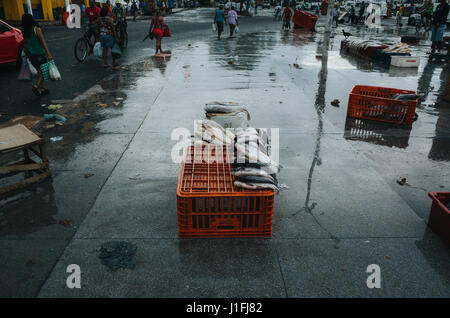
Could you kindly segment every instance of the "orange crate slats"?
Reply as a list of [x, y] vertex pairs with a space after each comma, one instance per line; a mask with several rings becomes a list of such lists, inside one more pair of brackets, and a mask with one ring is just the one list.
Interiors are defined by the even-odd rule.
[[372, 120], [410, 125], [413, 123], [415, 111], [417, 104], [417, 100], [408, 101], [408, 102], [392, 99], [390, 98], [395, 94], [415, 94], [415, 91], [403, 90], [391, 88], [357, 85], [352, 90], [349, 97], [347, 112], [348, 117], [368, 119]]
[[[195, 149], [185, 150], [185, 157], [181, 166], [177, 191], [178, 232], [180, 237], [210, 237], [214, 238], [235, 237], [270, 237], [272, 233], [272, 221], [274, 201], [274, 192], [270, 190], [247, 190], [234, 187], [233, 182], [232, 167], [230, 163], [207, 163], [210, 157], [200, 154], [206, 147]], [[224, 158], [228, 156], [226, 149], [211, 149], [207, 146], [206, 151], [211, 151], [218, 154]], [[189, 161], [197, 158], [197, 162]]]

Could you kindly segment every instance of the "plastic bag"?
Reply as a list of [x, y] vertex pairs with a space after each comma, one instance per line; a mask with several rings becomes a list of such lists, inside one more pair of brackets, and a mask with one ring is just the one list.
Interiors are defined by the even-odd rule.
[[49, 64], [51, 63], [47, 62], [42, 64], [41, 63], [40, 67], [43, 75], [44, 81], [48, 81], [50, 80], [49, 73]]
[[36, 69], [28, 59], [27, 58], [27, 62], [29, 66], [31, 73], [34, 76], [36, 76], [38, 72], [37, 71]]
[[215, 22], [214, 24], [213, 22], [212, 27], [213, 32], [216, 32], [217, 31], [217, 27]]
[[49, 63], [49, 73], [50, 79], [55, 80], [53, 81], [60, 80], [61, 80], [61, 76], [58, 69], [53, 59]]
[[103, 48], [102, 50], [101, 44], [100, 42], [96, 42], [93, 49], [94, 56], [97, 58], [102, 58], [103, 52]]
[[24, 58], [22, 58], [21, 68], [20, 69], [19, 74], [17, 78], [20, 81], [29, 81], [32, 79], [32, 75], [31, 71], [29, 67], [28, 61]]
[[234, 33], [238, 33], [239, 32], [239, 28], [240, 27], [236, 26], [234, 32]]
[[116, 42], [112, 48], [111, 52], [114, 58], [117, 59], [121, 57], [122, 53], [122, 51], [121, 51], [119, 46], [118, 46]]

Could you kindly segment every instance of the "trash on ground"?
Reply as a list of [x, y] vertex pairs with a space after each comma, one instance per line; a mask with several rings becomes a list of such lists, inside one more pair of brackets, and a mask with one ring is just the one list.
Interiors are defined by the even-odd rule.
[[38, 261], [37, 259], [33, 258], [28, 260], [27, 261], [25, 265], [27, 266], [30, 266], [37, 263]]
[[107, 107], [107, 104], [103, 103], [97, 103], [97, 106], [100, 107], [104, 108]]
[[88, 178], [94, 176], [94, 174], [92, 173], [86, 173], [84, 176], [84, 178]]
[[68, 219], [63, 219], [65, 220], [59, 220], [58, 224], [59, 222], [59, 224], [64, 226], [65, 227], [72, 227], [73, 225], [73, 221]]
[[50, 140], [51, 142], [55, 142], [62, 141], [63, 139], [63, 137], [59, 136], [57, 137], [51, 137]]
[[140, 180], [141, 178], [140, 179], [140, 174], [136, 174], [127, 178], [131, 179], [129, 180]]
[[339, 107], [339, 105], [340, 101], [337, 99], [333, 99], [335, 100], [331, 101], [331, 105], [336, 106], [334, 107]]
[[52, 104], [48, 106], [48, 109], [53, 110], [57, 110], [62, 108], [63, 106], [60, 104]]
[[137, 249], [137, 245], [133, 243], [127, 242], [117, 241], [105, 242], [107, 243], [102, 244], [100, 251], [99, 257], [101, 260], [102, 264], [108, 267], [110, 271], [115, 271], [121, 268], [126, 268], [133, 269], [136, 265], [132, 262], [132, 258], [135, 253]]
[[297, 63], [294, 63], [293, 66], [298, 69], [302, 69], [301, 68]]
[[44, 114], [44, 120], [47, 121], [54, 121], [56, 125], [58, 123], [62, 123], [66, 122], [66, 118], [60, 115], [56, 114]]
[[397, 178], [397, 183], [403, 186], [404, 185], [408, 185], [408, 186], [410, 185], [406, 182], [406, 178], [402, 177], [398, 179]]

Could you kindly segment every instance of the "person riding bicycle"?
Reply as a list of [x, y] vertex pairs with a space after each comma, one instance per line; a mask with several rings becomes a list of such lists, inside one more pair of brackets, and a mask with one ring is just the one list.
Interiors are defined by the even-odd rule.
[[421, 12], [420, 12], [425, 18], [426, 24], [429, 25], [431, 24], [431, 20], [433, 15], [434, 7], [433, 1], [431, 0], [429, 0], [422, 8]]
[[84, 14], [88, 17], [89, 21], [89, 24], [87, 34], [88, 38], [92, 38], [91, 37], [93, 34], [95, 38], [95, 42], [99, 42], [99, 29], [96, 21], [100, 15], [101, 9], [95, 5], [95, 4], [94, 0], [90, 0], [88, 9], [86, 7]]
[[121, 1], [120, 0], [116, 0], [116, 6], [112, 9], [112, 13], [116, 30], [116, 32], [121, 33], [127, 28], [126, 17], [126, 9], [121, 5]]

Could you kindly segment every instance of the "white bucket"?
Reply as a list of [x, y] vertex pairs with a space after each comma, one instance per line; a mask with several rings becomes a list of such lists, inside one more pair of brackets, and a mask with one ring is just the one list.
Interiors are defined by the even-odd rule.
[[419, 57], [411, 56], [391, 56], [391, 65], [398, 67], [419, 67], [420, 63], [420, 59]]

